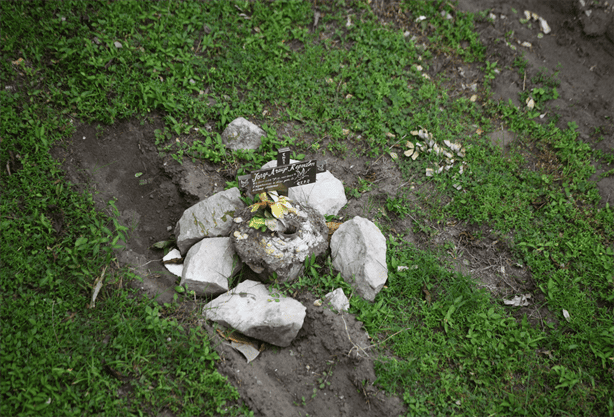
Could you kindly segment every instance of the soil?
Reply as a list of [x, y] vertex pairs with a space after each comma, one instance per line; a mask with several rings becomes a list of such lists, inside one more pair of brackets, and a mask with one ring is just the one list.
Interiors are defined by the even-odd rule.
[[[68, 180], [78, 189], [92, 191], [98, 208], [112, 214], [110, 200], [115, 201], [121, 223], [129, 228], [129, 238], [118, 257], [119, 265], [131, 268], [143, 280], [130, 284], [162, 302], [171, 302], [178, 279], [165, 270], [161, 262], [162, 252], [151, 248], [153, 243], [170, 239], [175, 225], [183, 211], [195, 203], [224, 189], [225, 182], [233, 178], [233, 173], [207, 162], [185, 160], [180, 164], [169, 156], [160, 156], [156, 148], [154, 130], [163, 127], [162, 115], [152, 114], [144, 120], [133, 119], [106, 126], [87, 125], [75, 120], [76, 134], [54, 149], [54, 156], [62, 162]], [[494, 97], [520, 104], [517, 93], [533, 87], [530, 80], [543, 67], [559, 72], [559, 98], [549, 104], [548, 113], [559, 113], [558, 127], [565, 128], [572, 120], [579, 125], [580, 139], [607, 153], [614, 149], [614, 44], [613, 21], [602, 31], [603, 19], [612, 19], [612, 9], [600, 8], [588, 17], [575, 0], [549, 1], [511, 0], [503, 3], [497, 0], [460, 0], [458, 10], [474, 12], [490, 8], [497, 18], [493, 21], [476, 24], [490, 60], [502, 71], [493, 82]], [[313, 306], [314, 296], [306, 291], [295, 296], [308, 308], [304, 326], [289, 348], [269, 346], [250, 364], [204, 322], [220, 355], [219, 369], [240, 392], [242, 400], [259, 416], [395, 416], [406, 411], [400, 398], [385, 395], [377, 386], [373, 365], [376, 352], [361, 324], [348, 314], [339, 315]], [[422, 248], [452, 242], [457, 250], [451, 257], [459, 270], [469, 274], [498, 297], [531, 292], [539, 300], [542, 292], [536, 291], [529, 271], [516, 263], [507, 246], [510, 236], [498, 236], [488, 229], [480, 230], [483, 239], [475, 239], [475, 227], [461, 223], [439, 227], [436, 238], [413, 233], [411, 219], [399, 220], [391, 227], [393, 232]], [[326, 154], [326, 159], [332, 173], [349, 187], [357, 188], [363, 178], [373, 180], [372, 189], [354, 197], [340, 215], [348, 218], [358, 215], [371, 219], [388, 196], [394, 197], [403, 182], [401, 174], [389, 158], [383, 157], [367, 166], [366, 159]], [[447, 55], [433, 56], [429, 71], [433, 74], [444, 72], [459, 95], [474, 94], [462, 86], [476, 82], [482, 84], [477, 65], [454, 62]], [[416, 32], [421, 42], [429, 41], [416, 30], [413, 20], [399, 22], [395, 3], [373, 0], [372, 8], [384, 23]], [[535, 12], [547, 20], [552, 32], [539, 40], [537, 23], [530, 29], [518, 21], [525, 9]], [[605, 203], [614, 204], [614, 176], [599, 180], [598, 174], [609, 168], [596, 164], [595, 180]], [[552, 319], [547, 308], [522, 310], [537, 323]], [[524, 78], [511, 65], [521, 49], [529, 63]], [[499, 136], [504, 151], [516, 138], [502, 127]], [[297, 125], [275, 126], [279, 136], [296, 134]], [[511, 30], [516, 52], [501, 41]], [[514, 40], [531, 42], [532, 48], [523, 48]], [[542, 122], [549, 122], [551, 114], [546, 114]], [[324, 389], [319, 387], [323, 377]]]

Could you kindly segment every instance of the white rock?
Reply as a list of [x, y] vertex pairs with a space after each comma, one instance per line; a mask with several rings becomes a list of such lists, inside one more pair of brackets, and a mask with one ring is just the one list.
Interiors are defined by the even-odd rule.
[[239, 117], [231, 122], [226, 128], [222, 134], [221, 138], [226, 147], [232, 150], [244, 149], [245, 150], [253, 150], [258, 149], [262, 142], [262, 137], [266, 133], [256, 125], [241, 117]]
[[338, 288], [331, 292], [325, 295], [324, 300], [325, 303], [329, 303], [335, 310], [339, 312], [344, 311], [348, 311], [350, 306], [349, 300], [345, 295], [342, 288]]
[[333, 235], [330, 243], [334, 269], [338, 270], [346, 282], [350, 283], [363, 298], [372, 301], [384, 285], [387, 279], [386, 248], [386, 239], [374, 223], [358, 216], [353, 219], [341, 225]]
[[191, 246], [200, 240], [206, 237], [221, 237], [229, 234], [235, 214], [245, 208], [245, 204], [241, 201], [239, 191], [237, 187], [218, 193], [204, 200], [185, 210], [181, 218], [175, 228], [175, 234], [177, 241], [177, 245], [182, 254], [185, 254]]
[[[326, 171], [321, 173], [317, 173], [315, 183], [290, 188], [288, 192], [288, 197], [292, 200], [302, 204], [310, 206], [318, 211], [321, 215], [336, 215], [347, 203], [344, 187], [342, 182], [331, 173]], [[262, 167], [262, 169], [272, 168], [278, 166], [275, 160], [269, 162]], [[291, 163], [301, 162], [296, 160], [290, 160]]]
[[213, 321], [235, 329], [243, 334], [278, 346], [285, 347], [289, 346], [302, 327], [306, 313], [306, 308], [299, 302], [291, 298], [283, 296], [277, 293], [270, 293], [262, 283], [246, 280], [231, 291], [220, 296], [206, 305], [203, 310], [205, 317]]
[[228, 280], [240, 271], [241, 267], [241, 262], [235, 252], [230, 238], [224, 237], [222, 238], [210, 238], [202, 240], [191, 248], [185, 258], [181, 282], [180, 285], [187, 285], [189, 290], [194, 290], [197, 295], [217, 295], [229, 290]]
[[[181, 277], [183, 272], [183, 264], [164, 264], [165, 267], [173, 274], [177, 276]], [[167, 261], [173, 259], [181, 259], [181, 255], [178, 249], [172, 249], [168, 254], [163, 257], [163, 261]]]

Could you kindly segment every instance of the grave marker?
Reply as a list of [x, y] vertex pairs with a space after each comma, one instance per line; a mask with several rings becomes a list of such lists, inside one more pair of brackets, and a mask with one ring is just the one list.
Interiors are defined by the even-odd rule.
[[276, 191], [282, 195], [287, 195], [288, 188], [314, 183], [316, 183], [316, 173], [326, 171], [326, 161], [312, 160], [290, 163], [290, 148], [283, 148], [278, 150], [277, 161], [277, 167], [258, 170], [246, 175], [238, 176], [239, 188], [248, 190], [252, 195], [268, 191]]

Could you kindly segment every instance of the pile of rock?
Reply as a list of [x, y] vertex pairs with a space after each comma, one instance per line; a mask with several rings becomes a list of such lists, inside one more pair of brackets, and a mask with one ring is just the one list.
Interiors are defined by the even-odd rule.
[[[322, 255], [328, 248], [328, 232], [323, 215], [337, 213], [347, 203], [342, 182], [327, 171], [317, 174], [316, 183], [291, 188], [288, 193], [296, 212], [286, 214], [279, 229], [262, 231], [249, 226], [252, 213], [241, 200], [239, 189], [233, 188], [216, 194], [185, 210], [175, 229], [178, 250], [167, 254], [165, 261], [183, 257], [183, 264], [166, 265], [175, 274], [181, 276], [181, 283], [198, 295], [217, 297], [206, 305], [203, 312], [207, 318], [236, 330], [248, 336], [279, 346], [288, 346], [302, 327], [305, 316], [305, 307], [298, 301], [269, 291], [265, 285], [274, 279], [278, 282], [290, 282], [298, 278], [308, 257]], [[386, 251], [386, 240], [377, 227], [367, 219], [356, 217], [337, 228], [330, 243], [333, 266], [358, 294], [372, 302], [387, 280]], [[237, 143], [252, 148], [264, 133], [256, 126], [243, 119], [233, 121], [223, 135], [225, 143], [234, 150]], [[350, 302], [340, 288], [326, 296], [324, 302], [338, 311], [347, 311]], [[244, 264], [251, 268], [261, 282], [246, 280], [231, 290], [231, 283]], [[262, 168], [274, 167], [276, 162], [272, 160]]]

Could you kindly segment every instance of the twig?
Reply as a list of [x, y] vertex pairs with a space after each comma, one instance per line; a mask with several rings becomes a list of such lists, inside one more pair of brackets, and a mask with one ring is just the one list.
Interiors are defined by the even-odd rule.
[[359, 348], [369, 359], [370, 357], [365, 350], [361, 347], [356, 345], [352, 340], [349, 334], [349, 332], [347, 328], [347, 324], [342, 314], [341, 316], [344, 323], [344, 328], [345, 326], [346, 333], [350, 342], [353, 346], [353, 347], [348, 353], [348, 357], [355, 347], [357, 350], [357, 352]]

